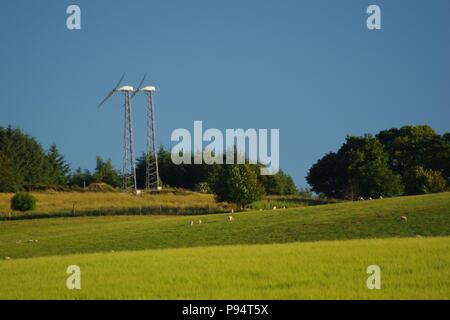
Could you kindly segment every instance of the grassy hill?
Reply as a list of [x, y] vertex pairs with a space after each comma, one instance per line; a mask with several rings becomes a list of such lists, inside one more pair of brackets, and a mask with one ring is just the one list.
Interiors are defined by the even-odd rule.
[[[118, 216], [62, 218], [16, 221], [0, 221], [0, 257], [20, 258], [102, 252], [171, 248], [249, 244], [269, 244], [327, 240], [364, 239], [368, 238], [444, 236], [450, 235], [450, 193], [420, 196], [392, 198], [380, 200], [332, 204], [300, 208], [246, 212], [234, 215], [235, 221], [228, 222], [228, 214], [222, 214], [195, 216]], [[408, 221], [401, 220], [401, 216], [406, 216]], [[194, 226], [189, 225], [191, 220], [195, 222]], [[28, 240], [39, 240], [30, 244]], [[202, 220], [202, 224], [198, 224], [198, 220]]]
[[[227, 246], [103, 253], [0, 261], [0, 299], [239, 299], [450, 299], [450, 237], [436, 238], [418, 238], [339, 241], [326, 242], [239, 246]], [[374, 264], [379, 265], [382, 273], [382, 290], [368, 290], [366, 286], [367, 275], [366, 268]], [[67, 267], [73, 263], [81, 267], [81, 290], [71, 291], [66, 289]]]

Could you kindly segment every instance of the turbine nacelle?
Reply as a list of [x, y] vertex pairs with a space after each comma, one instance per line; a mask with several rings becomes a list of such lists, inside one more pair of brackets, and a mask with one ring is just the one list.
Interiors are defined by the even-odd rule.
[[127, 93], [125, 92], [131, 93], [129, 92], [133, 92], [135, 91], [133, 87], [131, 86], [123, 86], [115, 90], [117, 91]]
[[150, 92], [155, 92], [156, 90], [157, 89], [153, 86], [145, 86], [147, 87], [143, 87], [143, 88], [139, 90], [141, 91], [149, 93]]

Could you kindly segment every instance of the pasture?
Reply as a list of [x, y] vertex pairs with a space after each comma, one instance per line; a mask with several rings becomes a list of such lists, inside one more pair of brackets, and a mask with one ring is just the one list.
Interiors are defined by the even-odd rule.
[[[450, 217], [450, 193], [331, 204], [272, 210], [257, 210], [233, 214], [233, 221], [228, 220], [230, 213], [186, 216], [168, 215], [141, 215], [52, 218], [10, 221], [0, 221], [0, 298], [5, 299], [212, 299], [403, 299], [449, 299]], [[66, 267], [73, 263], [82, 268], [82, 290], [76, 292], [65, 289]], [[367, 278], [366, 267], [377, 263], [382, 269], [382, 290], [367, 290], [365, 282]]]
[[[41, 256], [118, 251], [240, 244], [269, 244], [305, 241], [338, 240], [396, 237], [437, 236], [450, 236], [450, 192], [432, 195], [405, 197], [359, 202], [351, 202], [296, 208], [246, 212], [235, 214], [233, 223], [228, 221], [229, 214], [219, 214], [192, 216], [169, 216], [159, 215], [137, 216], [75, 217], [14, 221], [0, 221], [0, 257], [20, 258]], [[409, 221], [402, 221], [401, 216], [407, 216]], [[38, 243], [28, 243], [28, 240], [38, 240]], [[202, 224], [198, 225], [198, 220], [202, 220]], [[195, 222], [191, 227], [190, 221]]]

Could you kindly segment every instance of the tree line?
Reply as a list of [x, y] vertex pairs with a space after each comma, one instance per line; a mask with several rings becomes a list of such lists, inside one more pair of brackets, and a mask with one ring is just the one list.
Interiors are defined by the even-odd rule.
[[369, 198], [388, 196], [411, 195], [440, 192], [449, 189], [450, 179], [450, 133], [439, 135], [429, 126], [405, 126], [399, 129], [395, 128], [381, 131], [377, 135], [349, 136], [337, 152], [330, 152], [320, 159], [310, 168], [307, 177], [308, 182], [314, 192], [330, 197], [346, 199]]
[[[54, 144], [46, 152], [34, 138], [26, 134], [19, 129], [10, 126], [6, 128], [0, 127], [0, 192], [15, 192], [25, 190], [35, 190], [53, 188], [59, 190], [83, 190], [94, 184], [102, 183], [115, 188], [121, 188], [122, 178], [120, 172], [115, 169], [110, 159], [105, 160], [97, 156], [95, 169], [91, 171], [78, 168], [73, 170]], [[230, 187], [240, 194], [240, 200], [232, 201], [238, 203], [248, 203], [249, 199], [258, 199], [262, 194], [275, 195], [297, 194], [297, 188], [292, 178], [287, 174], [281, 171], [277, 174], [272, 176], [259, 176], [260, 165], [209, 165], [205, 164], [195, 165], [182, 164], [177, 166], [172, 162], [170, 152], [160, 147], [158, 154], [159, 169], [161, 182], [165, 187], [183, 188], [203, 192], [218, 193], [225, 190], [223, 183], [228, 184], [227, 193], [232, 194]], [[145, 189], [146, 165], [146, 153], [136, 160], [137, 185], [139, 189]], [[228, 196], [224, 195], [222, 200], [226, 200]]]
[[[316, 162], [310, 169], [306, 178], [315, 193], [328, 197], [346, 199], [422, 194], [445, 191], [450, 186], [450, 133], [439, 135], [429, 126], [407, 126], [380, 131], [377, 135], [349, 136], [337, 152], [330, 152]], [[0, 127], [0, 192], [12, 192], [53, 188], [60, 190], [87, 190], [91, 185], [101, 183], [113, 189], [121, 187], [122, 178], [120, 172], [115, 169], [110, 159], [106, 160], [97, 155], [95, 169], [91, 171], [78, 168], [73, 170], [54, 144], [46, 152], [35, 139], [18, 129], [11, 127]], [[273, 195], [286, 195], [299, 193], [292, 178], [282, 171], [273, 176], [263, 176], [259, 174], [260, 165], [247, 164], [225, 165], [190, 165], [186, 164], [174, 165], [171, 159], [170, 152], [161, 147], [158, 152], [159, 171], [162, 184], [166, 187], [184, 188], [201, 192], [215, 193], [219, 199], [244, 205], [260, 198], [262, 194]], [[137, 161], [137, 186], [144, 190], [146, 173], [146, 156], [144, 153]]]

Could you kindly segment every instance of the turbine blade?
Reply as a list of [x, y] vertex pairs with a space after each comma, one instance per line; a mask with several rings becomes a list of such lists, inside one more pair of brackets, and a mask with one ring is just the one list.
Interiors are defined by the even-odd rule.
[[119, 81], [114, 88], [108, 94], [102, 101], [98, 106], [99, 107], [103, 105], [115, 92], [118, 87], [119, 87], [123, 80], [125, 75], [125, 73], [123, 73]]
[[114, 88], [115, 91], [120, 85], [124, 78], [125, 74], [124, 72], [122, 75], [122, 76], [117, 84]]
[[112, 90], [102, 101], [98, 106], [99, 107], [100, 107], [114, 94], [115, 90]]
[[137, 87], [135, 87], [135, 91], [132, 93], [131, 98], [133, 98], [140, 90], [145, 80], [147, 74], [144, 74], [144, 76], [141, 81]]

